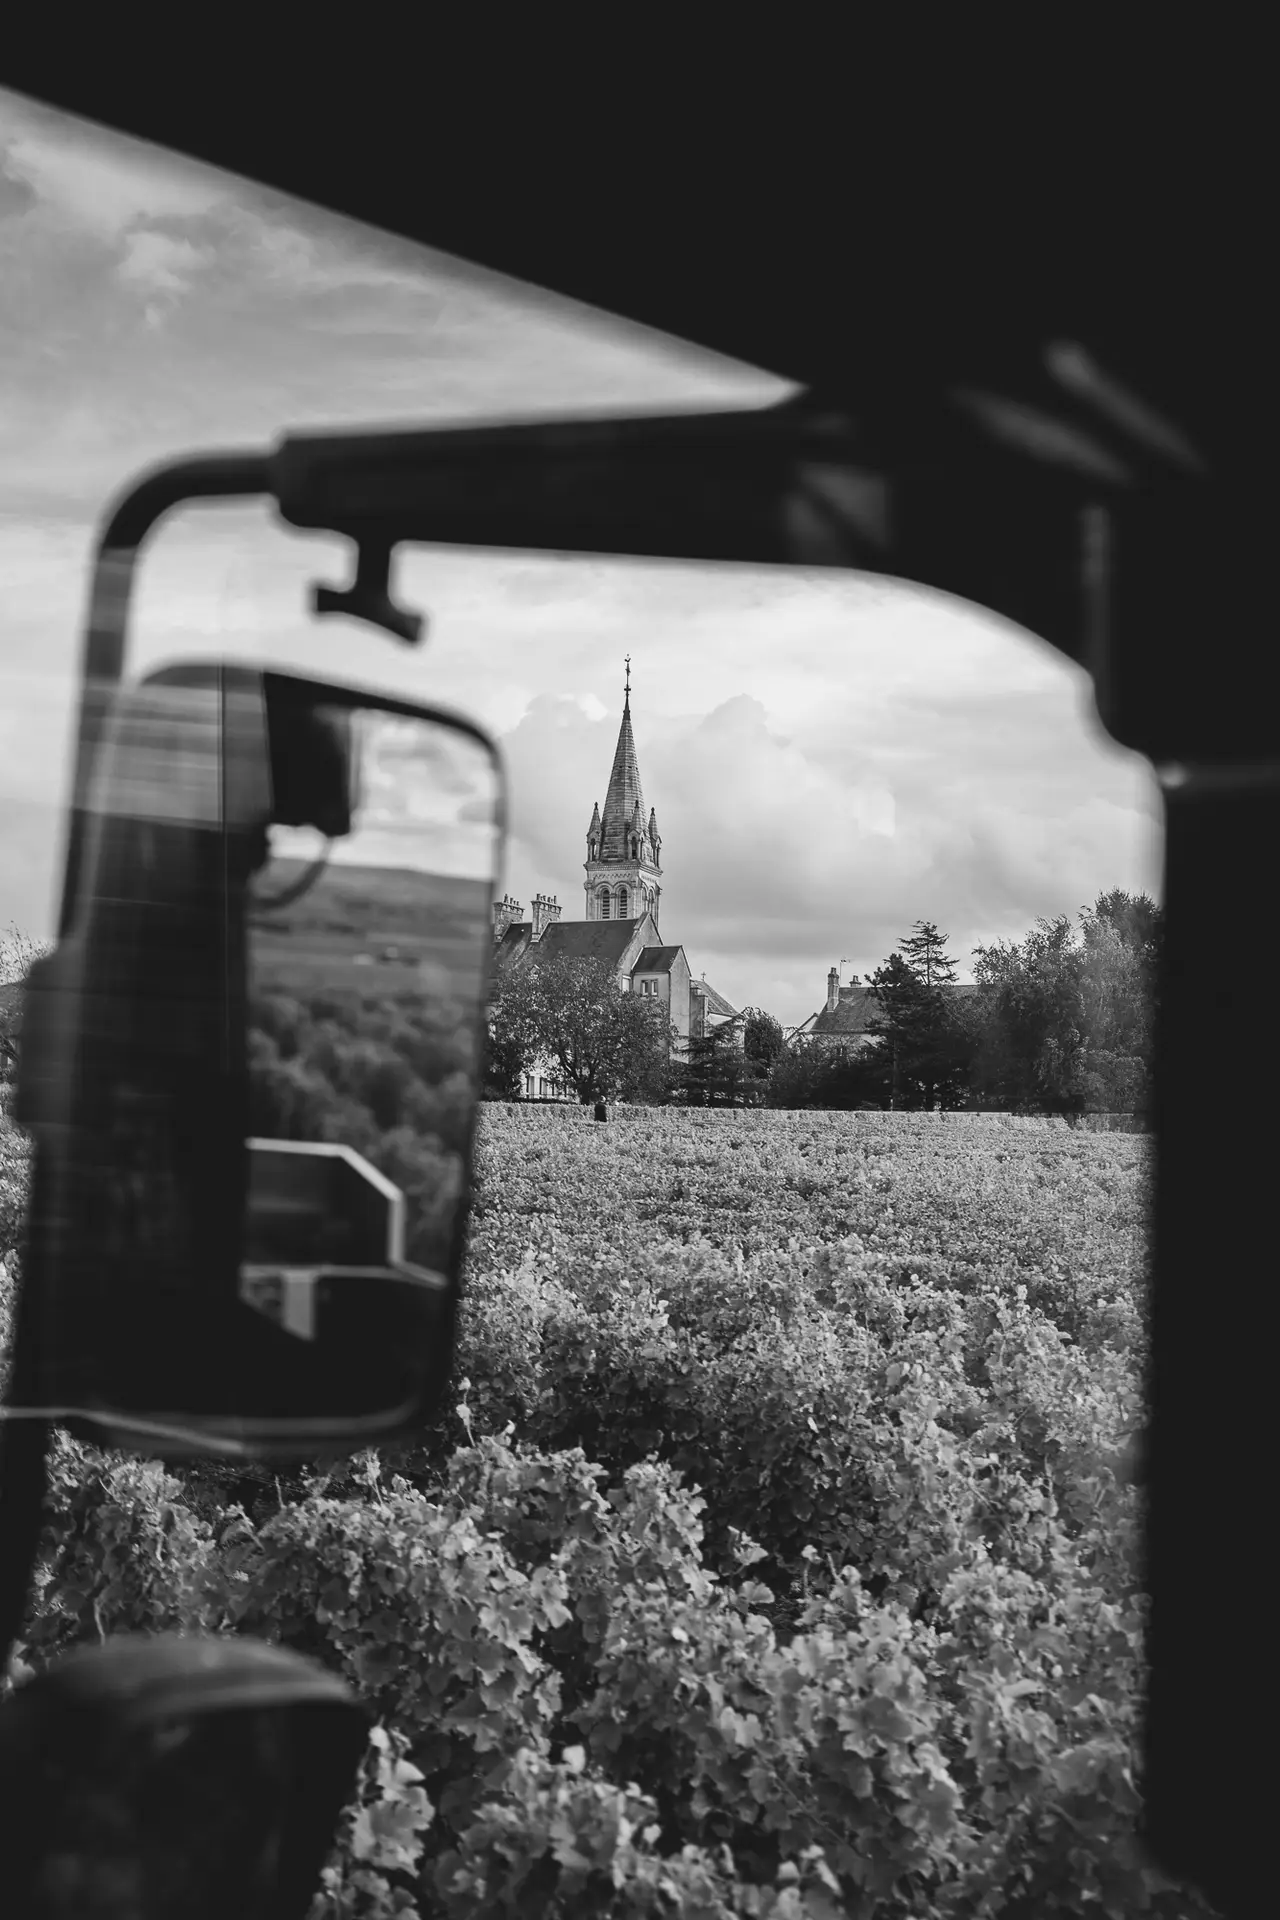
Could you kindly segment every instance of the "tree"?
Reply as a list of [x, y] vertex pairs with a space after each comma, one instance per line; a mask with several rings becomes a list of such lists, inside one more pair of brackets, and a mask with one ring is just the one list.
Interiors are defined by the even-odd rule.
[[900, 941], [901, 956], [925, 994], [919, 1006], [908, 1064], [910, 1081], [926, 1109], [952, 1110], [964, 1104], [968, 1092], [974, 1047], [972, 1023], [963, 998], [944, 991], [954, 985], [959, 963], [945, 951], [948, 936], [940, 932], [935, 923], [917, 920], [911, 933]]
[[891, 1070], [889, 1054], [882, 1046], [832, 1052], [809, 1036], [797, 1038], [773, 1063], [766, 1089], [766, 1104], [773, 1109], [816, 1109], [845, 1111], [883, 1108], [890, 1102]]
[[1143, 1111], [1149, 1106], [1152, 1091], [1158, 990], [1158, 969], [1163, 929], [1161, 910], [1145, 895], [1132, 896], [1117, 888], [1099, 895], [1092, 908], [1081, 909], [1081, 978], [1085, 1017], [1085, 1097], [1088, 1108], [1104, 1111]]
[[739, 1042], [734, 1023], [724, 1022], [690, 1041], [680, 1078], [688, 1103], [698, 1105], [754, 1105], [763, 1101], [769, 1077], [768, 1068], [762, 1059]]
[[23, 986], [33, 963], [52, 951], [52, 943], [35, 941], [11, 923], [7, 932], [0, 935], [0, 1084], [16, 1076], [21, 1037]]
[[1041, 920], [1021, 944], [1002, 943], [975, 949], [975, 977], [979, 986], [981, 1022], [977, 1080], [986, 1102], [1015, 1111], [1047, 1111], [1070, 1115], [1084, 1110], [1085, 1007], [1079, 954], [1066, 916]]
[[766, 1093], [766, 1105], [776, 1109], [800, 1109], [816, 1105], [814, 1095], [823, 1064], [819, 1050], [809, 1035], [794, 1038], [774, 1063], [770, 1072]]
[[1086, 945], [1093, 930], [1104, 926], [1112, 928], [1130, 949], [1139, 954], [1153, 967], [1158, 959], [1163, 935], [1163, 912], [1146, 894], [1132, 896], [1120, 888], [1099, 894], [1092, 908], [1082, 909], [1080, 915]]
[[1049, 1111], [1071, 1116], [1087, 1111], [1142, 1112], [1149, 1104], [1154, 1056], [1157, 974], [1162, 927], [1161, 911], [1145, 895], [1133, 896], [1118, 889], [1100, 895], [1092, 908], [1081, 909], [1078, 939], [1065, 916], [1040, 921], [1023, 942], [976, 949], [974, 973], [979, 985], [976, 1084], [985, 1102], [1019, 1111]]
[[11, 922], [7, 931], [0, 935], [0, 982], [5, 984], [24, 981], [33, 963], [52, 951], [53, 943], [38, 941], [20, 931], [16, 924]]
[[522, 1095], [525, 1064], [535, 1053], [535, 1043], [517, 996], [502, 993], [500, 985], [491, 995], [487, 1026], [487, 1041], [482, 1097], [489, 1100], [517, 1101]]
[[911, 1109], [955, 1108], [964, 1101], [973, 1046], [968, 1021], [944, 989], [953, 983], [958, 963], [946, 954], [946, 938], [932, 922], [916, 921], [913, 930], [870, 979], [878, 1008], [867, 1028], [887, 1053], [890, 1072], [890, 1106]]
[[491, 1044], [519, 1054], [522, 1070], [541, 1058], [574, 1089], [583, 1105], [616, 1098], [647, 1100], [662, 1099], [670, 1078], [671, 1028], [662, 1016], [661, 1006], [622, 988], [609, 962], [556, 954], [535, 953], [498, 974], [492, 990], [490, 1017]]
[[748, 1056], [768, 1067], [784, 1052], [786, 1044], [784, 1030], [780, 1022], [762, 1009], [749, 1007], [744, 1010], [744, 1050]]
[[927, 988], [954, 982], [958, 962], [946, 954], [946, 935], [940, 933], [934, 923], [918, 920], [914, 925], [912, 933], [900, 940], [901, 957], [920, 983]]
[[748, 1059], [757, 1063], [766, 1075], [783, 1053], [786, 1046], [784, 1031], [780, 1023], [771, 1015], [759, 1008], [749, 1007], [744, 1012], [743, 1050]]

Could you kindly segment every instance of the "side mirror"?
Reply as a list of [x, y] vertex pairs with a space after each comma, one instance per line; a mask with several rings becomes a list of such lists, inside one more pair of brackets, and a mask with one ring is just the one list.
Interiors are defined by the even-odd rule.
[[470, 1187], [472, 1135], [482, 1072], [493, 899], [506, 807], [496, 747], [458, 717], [357, 691], [219, 663], [167, 669], [120, 691], [96, 766], [92, 824], [65, 940], [29, 977], [15, 1116], [38, 1141], [19, 1338], [27, 1405], [88, 1438], [170, 1460], [210, 1453], [277, 1461], [342, 1454], [413, 1429], [432, 1415], [449, 1374]]
[[305, 1920], [344, 1804], [350, 1798], [369, 1733], [369, 1715], [341, 1683], [312, 1662], [254, 1641], [167, 1636], [122, 1638], [72, 1655], [19, 1688], [0, 1709], [0, 1854], [4, 1861], [6, 1910], [29, 1920], [227, 1920]]

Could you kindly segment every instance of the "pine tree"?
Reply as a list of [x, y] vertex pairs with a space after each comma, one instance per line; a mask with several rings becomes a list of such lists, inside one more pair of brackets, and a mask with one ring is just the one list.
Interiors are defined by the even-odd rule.
[[891, 1106], [930, 1110], [938, 1106], [950, 1108], [960, 1105], [967, 1083], [971, 1046], [965, 1025], [951, 1006], [942, 988], [953, 984], [958, 963], [946, 953], [946, 938], [933, 923], [919, 920], [887, 962], [871, 978], [882, 1013], [872, 1020], [868, 1030], [882, 1036], [890, 1052], [892, 1071]]
[[688, 1042], [681, 1078], [689, 1104], [697, 1105], [755, 1105], [762, 1103], [768, 1080], [768, 1066], [741, 1044], [733, 1022], [725, 1022]]
[[946, 954], [947, 935], [939, 933], [935, 923], [917, 920], [911, 934], [900, 940], [901, 957], [920, 982], [928, 988], [954, 983], [958, 962]]
[[879, 1010], [868, 1022], [867, 1031], [880, 1040], [889, 1055], [891, 1071], [890, 1105], [893, 1109], [923, 1105], [923, 1095], [914, 1069], [934, 1023], [931, 993], [897, 950], [871, 976], [871, 985]]

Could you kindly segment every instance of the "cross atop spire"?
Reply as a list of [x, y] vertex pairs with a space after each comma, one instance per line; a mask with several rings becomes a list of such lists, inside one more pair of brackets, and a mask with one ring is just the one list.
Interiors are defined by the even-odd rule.
[[654, 812], [645, 808], [629, 706], [631, 654], [625, 656], [626, 674], [623, 709], [604, 806], [595, 808], [587, 835], [588, 857], [586, 864], [587, 918], [639, 920], [650, 911], [656, 925], [661, 888], [660, 841]]

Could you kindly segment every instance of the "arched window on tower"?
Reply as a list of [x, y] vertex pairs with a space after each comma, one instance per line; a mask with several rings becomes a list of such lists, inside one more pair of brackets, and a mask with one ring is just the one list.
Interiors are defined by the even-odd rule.
[[618, 917], [625, 920], [628, 916], [629, 899], [627, 887], [623, 887], [619, 889], [618, 902]]
[[589, 842], [589, 857], [593, 862], [597, 856], [597, 844], [594, 839]]
[[599, 918], [604, 919], [610, 918], [610, 897], [607, 888], [601, 888], [598, 895], [599, 909]]
[[631, 855], [632, 859], [638, 858], [638, 841], [634, 836], [631, 841]]

